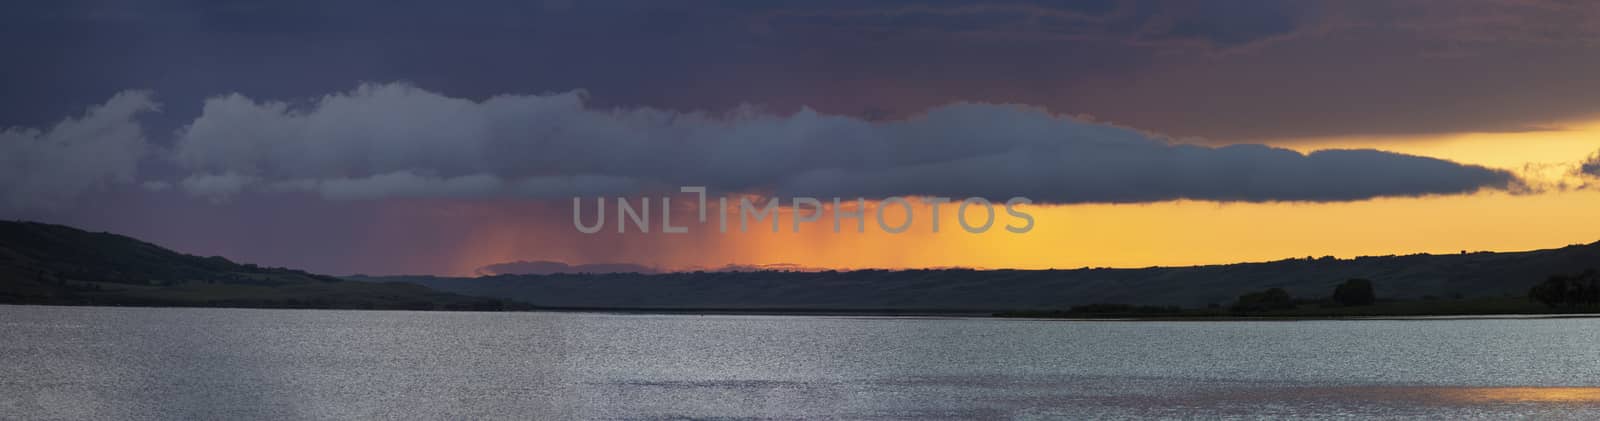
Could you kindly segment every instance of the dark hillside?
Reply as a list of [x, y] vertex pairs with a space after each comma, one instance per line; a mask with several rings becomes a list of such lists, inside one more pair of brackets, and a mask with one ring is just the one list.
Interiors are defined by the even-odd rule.
[[137, 305], [322, 308], [466, 309], [498, 309], [508, 306], [503, 300], [467, 297], [435, 291], [415, 284], [358, 282], [296, 270], [237, 263], [221, 257], [201, 257], [179, 253], [129, 237], [114, 234], [89, 232], [61, 225], [10, 221], [0, 222], [0, 303], [83, 305]]

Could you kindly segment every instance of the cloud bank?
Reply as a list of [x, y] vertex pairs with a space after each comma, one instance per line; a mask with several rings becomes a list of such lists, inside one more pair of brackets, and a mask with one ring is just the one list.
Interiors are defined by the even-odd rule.
[[0, 131], [0, 208], [56, 208], [84, 192], [134, 180], [137, 167], [145, 155], [147, 144], [136, 116], [143, 112], [156, 110], [158, 106], [147, 91], [127, 91], [114, 96], [104, 104], [88, 108], [83, 116], [65, 119], [47, 130], [24, 128], [6, 128]]
[[525, 197], [548, 198], [672, 191], [682, 185], [707, 185], [715, 192], [877, 198], [902, 195], [1008, 197], [1022, 195], [1046, 203], [1143, 202], [1182, 199], [1229, 201], [1344, 201], [1378, 197], [1468, 193], [1485, 188], [1508, 188], [1518, 181], [1508, 172], [1435, 159], [1369, 150], [1331, 150], [1307, 154], [1257, 144], [1217, 148], [1177, 144], [1137, 130], [1052, 114], [1044, 110], [1011, 105], [961, 103], [943, 106], [904, 120], [878, 122], [805, 110], [781, 116], [747, 106], [723, 113], [681, 112], [648, 108], [594, 108], [586, 105], [583, 91], [541, 95], [499, 95], [480, 101], [450, 97], [404, 84], [370, 84], [298, 105], [231, 95], [208, 99], [200, 116], [179, 132], [172, 157], [190, 176], [177, 184], [192, 193], [210, 196], [238, 194], [242, 190], [315, 192], [328, 199], [369, 199], [387, 197]]
[[[7, 206], [46, 208], [106, 185], [125, 183], [155, 194], [170, 188], [220, 202], [244, 194], [310, 193], [332, 201], [394, 198], [558, 198], [675, 192], [678, 186], [707, 185], [713, 193], [829, 197], [940, 196], [1006, 198], [1023, 195], [1041, 203], [1130, 203], [1185, 199], [1224, 201], [1344, 201], [1383, 197], [1466, 193], [1521, 185], [1510, 172], [1430, 158], [1370, 150], [1328, 150], [1308, 154], [1260, 145], [1213, 147], [1180, 144], [1140, 131], [1014, 105], [956, 103], [901, 120], [875, 121], [803, 110], [781, 116], [748, 105], [723, 113], [683, 112], [650, 108], [600, 108], [587, 105], [585, 91], [537, 95], [501, 95], [478, 101], [447, 96], [403, 84], [371, 84], [296, 104], [229, 95], [206, 100], [199, 116], [175, 132], [169, 148], [150, 155], [137, 115], [157, 108], [145, 92], [126, 92], [48, 130], [10, 129], [0, 133], [0, 180]], [[136, 171], [151, 160], [167, 167], [140, 180]]]

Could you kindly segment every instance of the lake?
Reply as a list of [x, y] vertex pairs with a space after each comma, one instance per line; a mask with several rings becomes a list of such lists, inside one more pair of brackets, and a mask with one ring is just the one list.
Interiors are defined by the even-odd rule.
[[1600, 319], [1526, 319], [1209, 322], [1062, 321], [1002, 319], [560, 313], [491, 313], [0, 306], [0, 417], [34, 419], [441, 418], [636, 419], [689, 418], [864, 419], [1167, 417], [1395, 417], [1488, 418], [1523, 417], [1600, 419], [1600, 375]]

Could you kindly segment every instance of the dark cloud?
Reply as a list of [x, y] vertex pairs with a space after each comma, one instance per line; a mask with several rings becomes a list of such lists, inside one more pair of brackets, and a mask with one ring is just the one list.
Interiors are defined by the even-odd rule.
[[233, 95], [209, 99], [201, 115], [179, 132], [172, 158], [188, 174], [175, 184], [196, 195], [225, 198], [244, 190], [264, 192], [304, 191], [332, 199], [369, 199], [387, 197], [508, 197], [560, 198], [676, 190], [678, 186], [706, 185], [718, 193], [768, 193], [830, 197], [917, 195], [1009, 197], [1022, 194], [1042, 203], [1145, 202], [1179, 199], [1231, 201], [1338, 201], [1390, 196], [1469, 193], [1482, 188], [1509, 188], [1518, 181], [1505, 171], [1377, 151], [1326, 151], [1308, 154], [1253, 144], [1219, 148], [1175, 144], [1136, 130], [1051, 114], [1039, 109], [1012, 105], [956, 104], [935, 108], [907, 120], [875, 121], [808, 111], [778, 115], [747, 107], [723, 113], [688, 113], [646, 108], [597, 108], [586, 105], [584, 92], [541, 95], [500, 95], [481, 102], [455, 98], [402, 84], [386, 84], [328, 95], [302, 107]]
[[1233, 143], [1325, 136], [1535, 130], [1600, 114], [1587, 92], [1598, 90], [1600, 9], [1593, 2], [1480, 0], [1454, 2], [1110, 1], [673, 2], [611, 1], [560, 2], [468, 1], [444, 7], [371, 1], [218, 2], [202, 1], [107, 2], [103, 1], [3, 2], [0, 46], [11, 60], [0, 71], [0, 125], [44, 126], [86, 104], [128, 87], [155, 89], [170, 104], [169, 113], [145, 121], [159, 133], [184, 125], [205, 97], [235, 92], [266, 98], [303, 98], [341, 89], [363, 80], [407, 80], [459, 97], [481, 99], [504, 92], [559, 92], [588, 87], [608, 105], [676, 109], [727, 109], [749, 101], [785, 112], [806, 106], [830, 114], [901, 118], [953, 101], [1024, 103], [1170, 134]]
[[1138, 25], [1138, 31], [1131, 38], [1139, 44], [1174, 45], [1188, 45], [1224, 51], [1253, 45], [1289, 35], [1302, 29], [1297, 7], [1285, 2], [1223, 1], [1202, 3], [1178, 1], [1151, 2], [1140, 5], [1151, 14]]
[[1482, 189], [1516, 189], [1519, 181], [1508, 172], [1435, 159], [1370, 150], [1327, 150], [1306, 154], [1258, 145], [1237, 145], [1219, 148], [1146, 144], [1064, 144], [1057, 146], [1033, 145], [997, 154], [970, 158], [941, 164], [860, 171], [827, 170], [809, 173], [791, 179], [780, 190], [804, 195], [885, 197], [912, 190], [919, 195], [957, 197], [976, 195], [1003, 198], [1015, 195], [1052, 203], [1133, 203], [1183, 199], [1255, 202], [1278, 201], [1347, 201], [1382, 197], [1469, 193]]
[[759, 24], [767, 30], [842, 31], [871, 36], [919, 37], [1100, 42], [1145, 47], [1195, 48], [1211, 50], [1227, 50], [1290, 34], [1299, 28], [1298, 10], [1286, 3], [1266, 1], [1235, 1], [1199, 3], [1178, 1], [1113, 0], [1073, 2], [937, 2], [917, 1], [875, 2], [868, 5], [813, 3], [800, 7], [767, 11], [760, 15]]
[[1583, 174], [1596, 177], [1600, 177], [1600, 152], [1596, 152], [1581, 163], [1580, 166], [1579, 171]]

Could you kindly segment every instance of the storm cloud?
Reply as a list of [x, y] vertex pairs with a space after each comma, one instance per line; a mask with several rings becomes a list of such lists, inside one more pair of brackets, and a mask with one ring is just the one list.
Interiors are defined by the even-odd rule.
[[158, 109], [147, 91], [128, 91], [115, 96], [103, 104], [88, 108], [83, 116], [65, 119], [46, 130], [16, 127], [0, 130], [0, 208], [20, 209], [29, 208], [56, 208], [84, 192], [133, 181], [138, 165], [145, 155], [147, 144], [136, 115]]
[[1157, 135], [1016, 105], [955, 103], [902, 120], [876, 121], [804, 110], [781, 115], [748, 106], [721, 113], [672, 111], [643, 107], [589, 107], [585, 91], [535, 95], [499, 95], [480, 101], [451, 97], [404, 84], [369, 84], [300, 104], [252, 99], [241, 95], [218, 96], [205, 102], [201, 115], [179, 131], [171, 158], [190, 175], [177, 185], [199, 195], [234, 194], [240, 189], [266, 192], [309, 191], [330, 199], [371, 199], [385, 197], [558, 197], [675, 191], [677, 186], [706, 185], [715, 192], [882, 198], [888, 196], [1011, 197], [1021, 195], [1046, 203], [1145, 202], [1181, 199], [1228, 201], [1344, 201], [1379, 197], [1469, 193], [1483, 188], [1506, 189], [1518, 182], [1509, 172], [1433, 159], [1371, 150], [1330, 150], [1308, 154], [1260, 145], [1217, 147], [1176, 144]]
[[1600, 151], [1598, 151], [1580, 163], [1579, 172], [1586, 175], [1596, 177], [1600, 177]]

